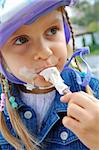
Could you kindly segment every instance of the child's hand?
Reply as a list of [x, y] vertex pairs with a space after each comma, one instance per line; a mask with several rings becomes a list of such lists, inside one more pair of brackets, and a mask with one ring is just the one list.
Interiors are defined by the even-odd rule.
[[61, 97], [61, 101], [64, 102], [68, 102], [67, 114], [68, 115], [64, 117], [62, 121], [65, 127], [69, 128], [69, 129], [75, 133], [78, 137], [86, 146], [92, 150], [99, 150], [99, 103], [98, 99], [97, 99], [92, 96], [91, 96], [84, 92], [76, 92], [74, 93], [69, 93], [64, 96]]

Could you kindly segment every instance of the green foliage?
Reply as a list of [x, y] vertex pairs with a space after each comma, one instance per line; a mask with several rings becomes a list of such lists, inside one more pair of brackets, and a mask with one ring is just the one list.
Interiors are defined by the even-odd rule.
[[81, 0], [83, 1], [79, 1], [79, 2], [74, 9], [74, 12], [78, 12], [76, 13], [80, 15], [76, 15], [76, 16], [71, 18], [73, 23], [76, 24], [87, 27], [89, 27], [87, 28], [91, 31], [95, 31], [99, 30], [99, 2], [98, 0], [94, 0], [94, 3], [92, 4], [89, 2], [85, 0]]
[[99, 56], [99, 45], [95, 45], [91, 44], [90, 46], [89, 44], [91, 54], [94, 54], [92, 55], [98, 54]]
[[90, 23], [87, 27], [87, 31], [93, 31], [91, 32], [99, 31], [99, 23], [97, 23], [93, 21], [93, 22]]
[[[91, 36], [91, 41], [92, 41], [90, 45], [89, 45], [91, 53], [92, 54], [94, 54], [99, 55], [99, 46], [96, 42], [94, 36], [93, 32], [94, 33], [95, 32], [99, 32], [99, 0], [94, 0], [92, 4], [92, 1], [90, 0], [79, 0], [79, 2], [74, 9], [74, 14], [76, 15], [71, 18], [72, 19], [72, 23], [75, 24], [79, 25], [83, 27], [83, 29], [85, 29], [86, 34], [88, 33], [92, 33]], [[82, 33], [83, 39], [82, 37], [82, 42], [83, 46], [86, 46], [86, 42], [87, 43], [85, 38]]]

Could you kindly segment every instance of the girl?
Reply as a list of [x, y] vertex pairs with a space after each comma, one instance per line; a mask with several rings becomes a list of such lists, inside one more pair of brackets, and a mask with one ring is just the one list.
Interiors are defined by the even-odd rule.
[[[1, 61], [0, 65], [1, 79], [1, 90], [0, 113], [0, 149], [5, 150], [23, 149], [30, 150], [40, 149], [47, 150], [81, 150], [79, 149], [88, 150], [88, 149], [95, 150], [99, 150], [99, 127], [97, 126], [99, 123], [99, 104], [98, 100], [99, 96], [99, 81], [95, 78], [90, 76], [89, 69], [87, 74], [83, 73], [76, 60], [76, 70], [68, 66], [72, 58], [78, 55], [82, 57], [82, 53], [86, 53], [87, 48], [76, 51], [70, 60], [68, 61], [71, 51], [69, 46], [70, 34], [71, 33], [73, 41], [73, 49], [75, 52], [75, 47], [73, 33], [71, 25], [66, 11], [63, 7], [73, 5], [77, 0], [22, 0], [18, 1], [8, 0], [2, 0], [0, 3], [0, 48], [1, 52], [0, 55]], [[65, 83], [69, 86], [71, 91], [64, 96], [60, 95], [52, 84], [44, 79], [44, 77], [40, 75], [41, 71], [50, 67], [56, 67], [59, 71]]]

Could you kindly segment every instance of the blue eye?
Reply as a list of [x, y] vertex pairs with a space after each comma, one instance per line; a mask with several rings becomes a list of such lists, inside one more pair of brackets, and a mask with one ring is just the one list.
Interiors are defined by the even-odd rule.
[[27, 43], [28, 41], [27, 37], [21, 37], [17, 38], [17, 40], [15, 42], [16, 45], [21, 45]]
[[47, 31], [47, 35], [50, 36], [57, 34], [58, 28], [56, 27], [54, 27], [52, 28]]

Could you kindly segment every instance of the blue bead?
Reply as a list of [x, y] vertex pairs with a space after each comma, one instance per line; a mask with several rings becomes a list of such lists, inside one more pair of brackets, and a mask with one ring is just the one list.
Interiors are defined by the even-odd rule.
[[14, 109], [18, 107], [18, 104], [15, 102], [14, 102], [10, 105], [12, 105], [12, 109], [13, 107]]
[[85, 72], [81, 72], [81, 76], [84, 77], [86, 76], [86, 73]]
[[13, 96], [12, 95], [9, 99], [10, 103], [14, 103], [15, 101], [15, 97]]

